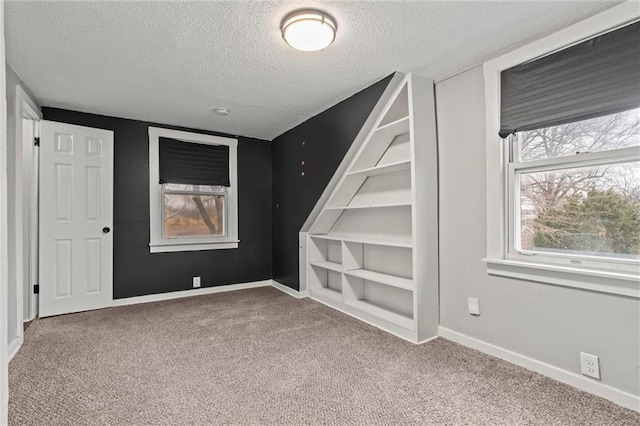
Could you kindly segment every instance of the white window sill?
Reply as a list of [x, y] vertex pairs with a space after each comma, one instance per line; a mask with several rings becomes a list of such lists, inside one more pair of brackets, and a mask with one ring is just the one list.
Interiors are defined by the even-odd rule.
[[216, 250], [217, 249], [237, 249], [238, 247], [239, 240], [225, 240], [218, 242], [213, 242], [209, 241], [205, 242], [181, 241], [166, 241], [150, 243], [150, 253], [176, 252], [191, 251]]
[[581, 289], [636, 298], [640, 298], [640, 276], [636, 274], [631, 274], [598, 270], [592, 270], [514, 260], [494, 259], [482, 259], [487, 265], [487, 273], [491, 275], [513, 278], [548, 284]]

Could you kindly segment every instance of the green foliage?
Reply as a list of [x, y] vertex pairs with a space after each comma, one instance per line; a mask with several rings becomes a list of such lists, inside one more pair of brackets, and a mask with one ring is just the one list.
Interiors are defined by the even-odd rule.
[[535, 234], [534, 239], [534, 246], [542, 248], [555, 248], [565, 250], [596, 253], [612, 253], [636, 255], [640, 253], [640, 204], [624, 197], [611, 190], [598, 190], [591, 188], [585, 197], [571, 196], [561, 207], [549, 209], [538, 216], [534, 223]]

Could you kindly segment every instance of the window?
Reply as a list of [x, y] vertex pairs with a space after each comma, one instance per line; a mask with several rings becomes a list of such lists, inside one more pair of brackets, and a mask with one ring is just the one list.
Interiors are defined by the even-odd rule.
[[225, 237], [227, 233], [225, 217], [226, 209], [226, 187], [220, 186], [162, 184], [162, 195], [164, 204], [163, 213], [163, 238], [200, 237]]
[[640, 67], [637, 58], [640, 54], [640, 11], [629, 3], [623, 3], [535, 42], [517, 49], [484, 64], [486, 119], [487, 236], [487, 270], [489, 274], [640, 298], [640, 108]]
[[633, 272], [637, 267], [640, 256], [640, 108], [621, 113], [550, 127], [516, 133], [505, 139], [508, 185], [508, 258], [523, 260], [535, 256], [536, 261], [543, 262]]
[[149, 127], [150, 165], [150, 252], [185, 251], [237, 248], [238, 244], [237, 219], [237, 139]]

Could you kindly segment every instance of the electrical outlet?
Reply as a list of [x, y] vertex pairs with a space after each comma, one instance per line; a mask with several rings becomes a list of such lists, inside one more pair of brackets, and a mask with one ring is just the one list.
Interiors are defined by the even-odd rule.
[[600, 375], [599, 360], [598, 356], [580, 352], [581, 372], [584, 375], [598, 379], [600, 379]]
[[472, 315], [479, 316], [480, 314], [479, 302], [478, 298], [468, 298], [468, 309], [470, 314]]
[[199, 288], [201, 285], [201, 277], [197, 276], [198, 277], [193, 277], [193, 288]]

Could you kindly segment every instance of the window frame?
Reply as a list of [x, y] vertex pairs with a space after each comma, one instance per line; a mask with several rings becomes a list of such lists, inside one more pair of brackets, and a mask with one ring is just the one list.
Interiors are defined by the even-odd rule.
[[[539, 40], [519, 48], [485, 63], [483, 67], [484, 72], [486, 125], [485, 129], [486, 157], [487, 205], [487, 256], [483, 260], [487, 265], [487, 274], [594, 291], [640, 298], [640, 269], [629, 272], [567, 264], [546, 262], [538, 256], [521, 255], [517, 256], [510, 255], [509, 227], [513, 189], [510, 185], [508, 161], [510, 153], [504, 140], [498, 136], [500, 125], [500, 75], [502, 71], [522, 63], [542, 57], [603, 33], [631, 23], [640, 19], [640, 12], [634, 2], [626, 2], [579, 22]], [[591, 153], [594, 155], [580, 154], [579, 161], [599, 158], [602, 153]]]
[[[150, 222], [150, 243], [150, 253], [192, 251], [238, 248], [238, 195], [237, 172], [237, 139], [149, 126], [149, 178]], [[225, 215], [226, 235], [217, 237], [188, 237], [166, 238], [164, 234], [164, 198], [165, 190], [164, 185], [159, 183], [159, 137], [169, 138], [187, 143], [196, 143], [210, 145], [225, 145], [229, 147], [229, 172], [230, 184], [225, 193]], [[170, 190], [179, 194], [181, 191]], [[211, 195], [210, 191], [205, 194]]]

